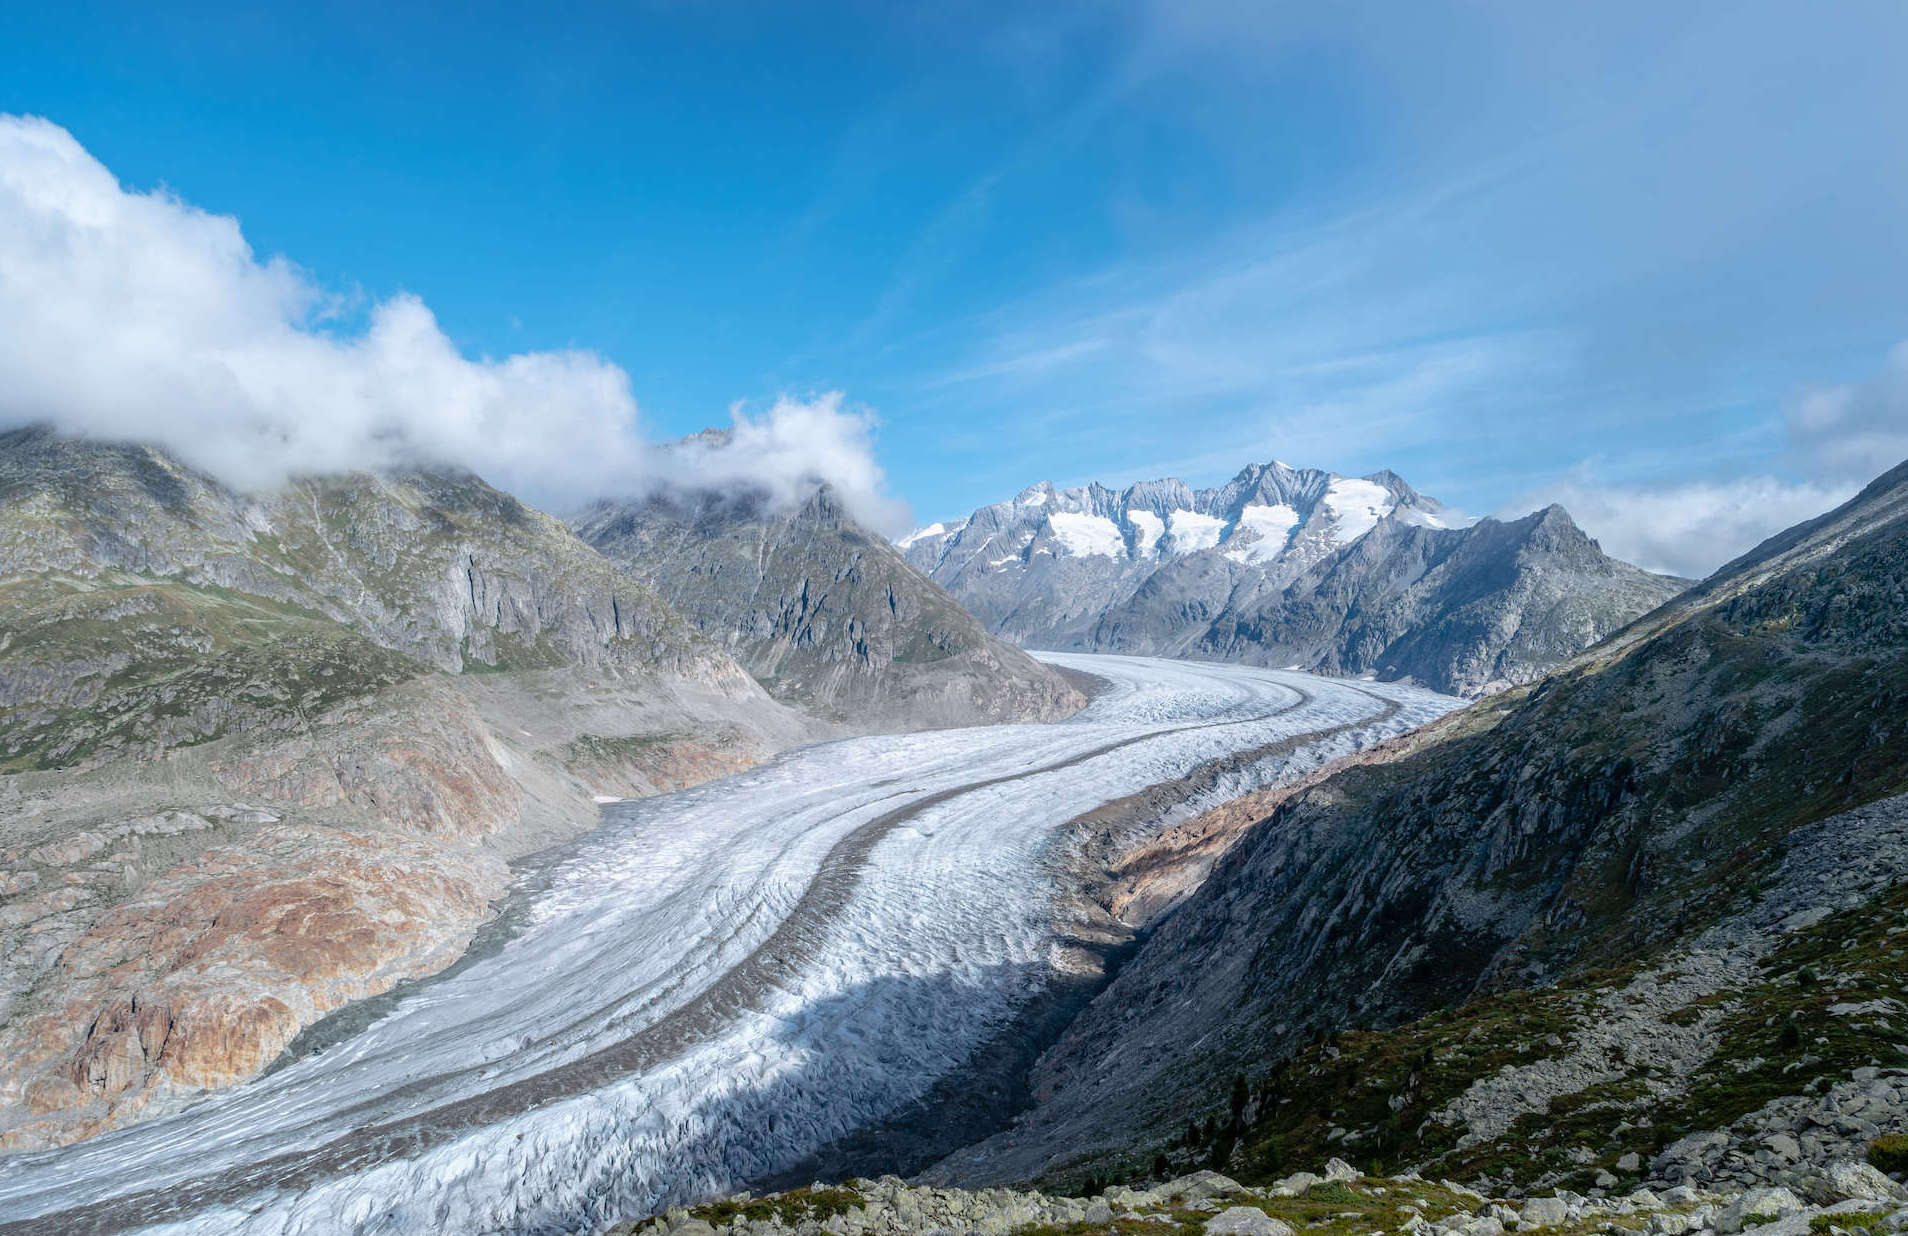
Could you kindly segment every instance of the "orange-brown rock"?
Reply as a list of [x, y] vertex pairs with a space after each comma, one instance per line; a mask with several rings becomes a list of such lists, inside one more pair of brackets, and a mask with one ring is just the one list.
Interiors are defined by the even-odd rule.
[[460, 954], [507, 877], [501, 860], [466, 845], [390, 834], [282, 824], [259, 828], [241, 845], [218, 846], [172, 869], [102, 916], [64, 951], [36, 992], [36, 1007], [0, 1031], [0, 1147], [17, 1148], [70, 1142], [259, 1072], [308, 1024], [344, 1003], [384, 992], [400, 979], [434, 973]]

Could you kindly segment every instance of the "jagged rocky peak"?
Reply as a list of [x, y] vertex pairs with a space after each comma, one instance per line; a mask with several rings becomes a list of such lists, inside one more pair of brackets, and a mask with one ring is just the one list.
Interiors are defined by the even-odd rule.
[[573, 522], [582, 539], [643, 577], [703, 632], [731, 651], [775, 696], [801, 705], [850, 728], [865, 730], [1058, 718], [1084, 701], [1061, 677], [1017, 649], [994, 638], [944, 590], [912, 567], [899, 549], [857, 524], [832, 486], [818, 481], [791, 501], [755, 487], [661, 488], [636, 500], [595, 502]]
[[1140, 482], [1119, 491], [1097, 483], [1062, 490], [1044, 480], [1028, 487], [1010, 501], [981, 508], [964, 520], [928, 525], [899, 542], [916, 566], [933, 575], [969, 567], [973, 555], [986, 548], [988, 568], [1001, 569], [1009, 555], [1028, 562], [1035, 554], [1153, 561], [1222, 547], [1237, 560], [1263, 563], [1309, 546], [1345, 544], [1364, 534], [1379, 519], [1403, 511], [1403, 518], [1433, 526], [1454, 526], [1462, 521], [1388, 471], [1353, 479], [1314, 469], [1298, 470], [1276, 461], [1248, 466], [1223, 486], [1194, 490], [1176, 477]]
[[1098, 484], [1062, 490], [1044, 482], [958, 521], [927, 526], [899, 543], [911, 561], [952, 592], [996, 632], [1027, 646], [1226, 659], [1417, 681], [1469, 696], [1527, 680], [1665, 600], [1684, 585], [1611, 560], [1556, 507], [1508, 523], [1470, 520], [1422, 494], [1389, 469], [1356, 478], [1274, 462], [1250, 464], [1222, 486], [1195, 490], [1175, 478], [1144, 482], [1117, 491]]

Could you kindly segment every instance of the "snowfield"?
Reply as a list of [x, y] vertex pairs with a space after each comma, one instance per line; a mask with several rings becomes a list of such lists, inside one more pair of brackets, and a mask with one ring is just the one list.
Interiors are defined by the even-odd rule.
[[1440, 715], [1461, 701], [1400, 685], [1321, 679], [1286, 670], [1043, 652], [1042, 659], [1099, 676], [1107, 688], [1070, 721], [855, 739], [798, 749], [754, 771], [672, 796], [607, 804], [598, 831], [527, 866], [497, 924], [454, 969], [361, 1011], [328, 1047], [178, 1114], [55, 1151], [0, 1158], [0, 1231], [257, 1233], [568, 1232], [742, 1186], [918, 1099], [1038, 994], [1049, 973], [1071, 819], [1096, 806], [1223, 757], [1302, 735], [1319, 736], [1231, 775], [1215, 798], [1268, 784]]

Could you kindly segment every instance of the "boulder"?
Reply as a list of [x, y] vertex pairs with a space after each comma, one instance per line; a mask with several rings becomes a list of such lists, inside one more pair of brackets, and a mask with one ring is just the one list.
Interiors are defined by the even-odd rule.
[[1567, 1203], [1560, 1197], [1545, 1198], [1530, 1198], [1519, 1213], [1520, 1223], [1525, 1227], [1550, 1227], [1562, 1225], [1569, 1220]]
[[1237, 1196], [1247, 1192], [1244, 1186], [1221, 1174], [1208, 1170], [1202, 1170], [1189, 1175], [1176, 1178], [1151, 1190], [1155, 1196], [1166, 1198], [1181, 1196], [1189, 1202], [1197, 1202], [1216, 1197]]
[[1204, 1230], [1209, 1236], [1294, 1236], [1294, 1229], [1289, 1225], [1253, 1207], [1235, 1206], [1222, 1211], [1206, 1222]]
[[1880, 1201], [1898, 1201], [1908, 1199], [1908, 1190], [1870, 1164], [1839, 1159], [1799, 1179], [1798, 1187], [1809, 1200], [1819, 1205], [1828, 1205], [1849, 1200]]
[[1804, 1208], [1804, 1202], [1786, 1187], [1757, 1187], [1749, 1190], [1727, 1205], [1717, 1218], [1717, 1228], [1724, 1233], [1740, 1232], [1746, 1226], [1756, 1226], [1793, 1213]]

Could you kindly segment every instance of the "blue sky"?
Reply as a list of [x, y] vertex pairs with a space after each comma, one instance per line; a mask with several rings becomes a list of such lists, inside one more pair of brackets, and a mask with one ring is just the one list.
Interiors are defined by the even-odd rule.
[[889, 490], [923, 519], [959, 513], [1039, 479], [1124, 481], [1165, 473], [1209, 483], [1268, 456], [1355, 474], [1389, 466], [1443, 500], [1480, 514], [1559, 497], [1615, 549], [1661, 567], [1693, 571], [1834, 499], [1908, 450], [1908, 304], [1908, 5], [1231, 4], [941, 5], [621, 4], [472, 7], [452, 17], [409, 5], [16, 7], [0, 49], [0, 112], [47, 118], [124, 185], [234, 219], [259, 260], [282, 255], [339, 302], [313, 330], [348, 338], [396, 296], [415, 297], [468, 359], [583, 349], [626, 371], [643, 437], [663, 438], [829, 391], [879, 419], [873, 446]]

